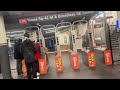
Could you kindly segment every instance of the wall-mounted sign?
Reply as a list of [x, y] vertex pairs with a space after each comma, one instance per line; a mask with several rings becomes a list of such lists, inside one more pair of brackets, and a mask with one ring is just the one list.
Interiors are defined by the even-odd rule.
[[73, 17], [85, 15], [92, 14], [96, 12], [94, 11], [76, 11], [67, 13], [57, 14], [44, 16], [34, 17], [30, 18], [26, 18], [26, 21], [29, 22], [33, 22], [42, 21], [56, 19], [65, 18], [69, 17]]

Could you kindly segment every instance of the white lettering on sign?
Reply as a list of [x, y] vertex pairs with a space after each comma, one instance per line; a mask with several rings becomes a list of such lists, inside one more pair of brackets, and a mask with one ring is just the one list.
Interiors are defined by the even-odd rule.
[[73, 56], [74, 66], [76, 66], [76, 63], [77, 59], [78, 58], [74, 57]]
[[58, 15], [58, 18], [62, 18], [67, 17], [75, 16], [75, 13], [68, 13], [66, 14]]
[[31, 18], [27, 19], [28, 22], [32, 22], [37, 21], [39, 20], [36, 18]]
[[55, 17], [51, 16], [50, 15], [50, 19], [53, 19]]
[[93, 11], [80, 11], [76, 12], [72, 12], [59, 14], [52, 15], [46, 16], [37, 17], [29, 18], [26, 20], [29, 22], [42, 21], [46, 20], [50, 20], [59, 18], [72, 17], [84, 15], [91, 14], [95, 12]]
[[109, 53], [106, 53], [106, 62], [109, 62]]
[[44, 67], [42, 66], [44, 66], [44, 62], [41, 62], [41, 70], [44, 71]]
[[57, 17], [57, 15], [54, 15], [55, 20]]
[[82, 15], [81, 12], [76, 12], [76, 15]]

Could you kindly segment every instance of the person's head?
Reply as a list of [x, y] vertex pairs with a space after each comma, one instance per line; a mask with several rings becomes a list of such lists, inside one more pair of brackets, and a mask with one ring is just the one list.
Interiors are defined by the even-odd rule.
[[20, 44], [22, 41], [22, 39], [19, 38], [18, 41]]
[[27, 33], [25, 33], [24, 36], [25, 38], [29, 38], [31, 36]]
[[35, 38], [33, 37], [31, 37], [30, 40], [34, 42], [35, 42]]

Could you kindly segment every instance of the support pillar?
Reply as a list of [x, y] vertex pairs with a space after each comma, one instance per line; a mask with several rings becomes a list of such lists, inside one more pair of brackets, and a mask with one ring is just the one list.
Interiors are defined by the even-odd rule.
[[3, 78], [4, 79], [12, 79], [11, 72], [10, 64], [8, 52], [8, 48], [6, 35], [5, 30], [4, 20], [2, 14], [0, 17], [0, 62], [1, 70]]

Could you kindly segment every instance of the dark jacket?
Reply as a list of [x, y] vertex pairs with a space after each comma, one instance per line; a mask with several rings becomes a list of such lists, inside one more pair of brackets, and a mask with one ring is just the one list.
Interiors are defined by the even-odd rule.
[[16, 42], [14, 46], [14, 59], [22, 59], [20, 60], [24, 59], [24, 58], [21, 51], [21, 44], [23, 43], [19, 42]]
[[22, 44], [22, 51], [24, 58], [26, 62], [26, 63], [30, 63], [36, 61], [35, 56], [35, 55], [37, 51], [37, 49], [34, 43], [34, 41], [33, 43], [30, 39], [26, 39]]

